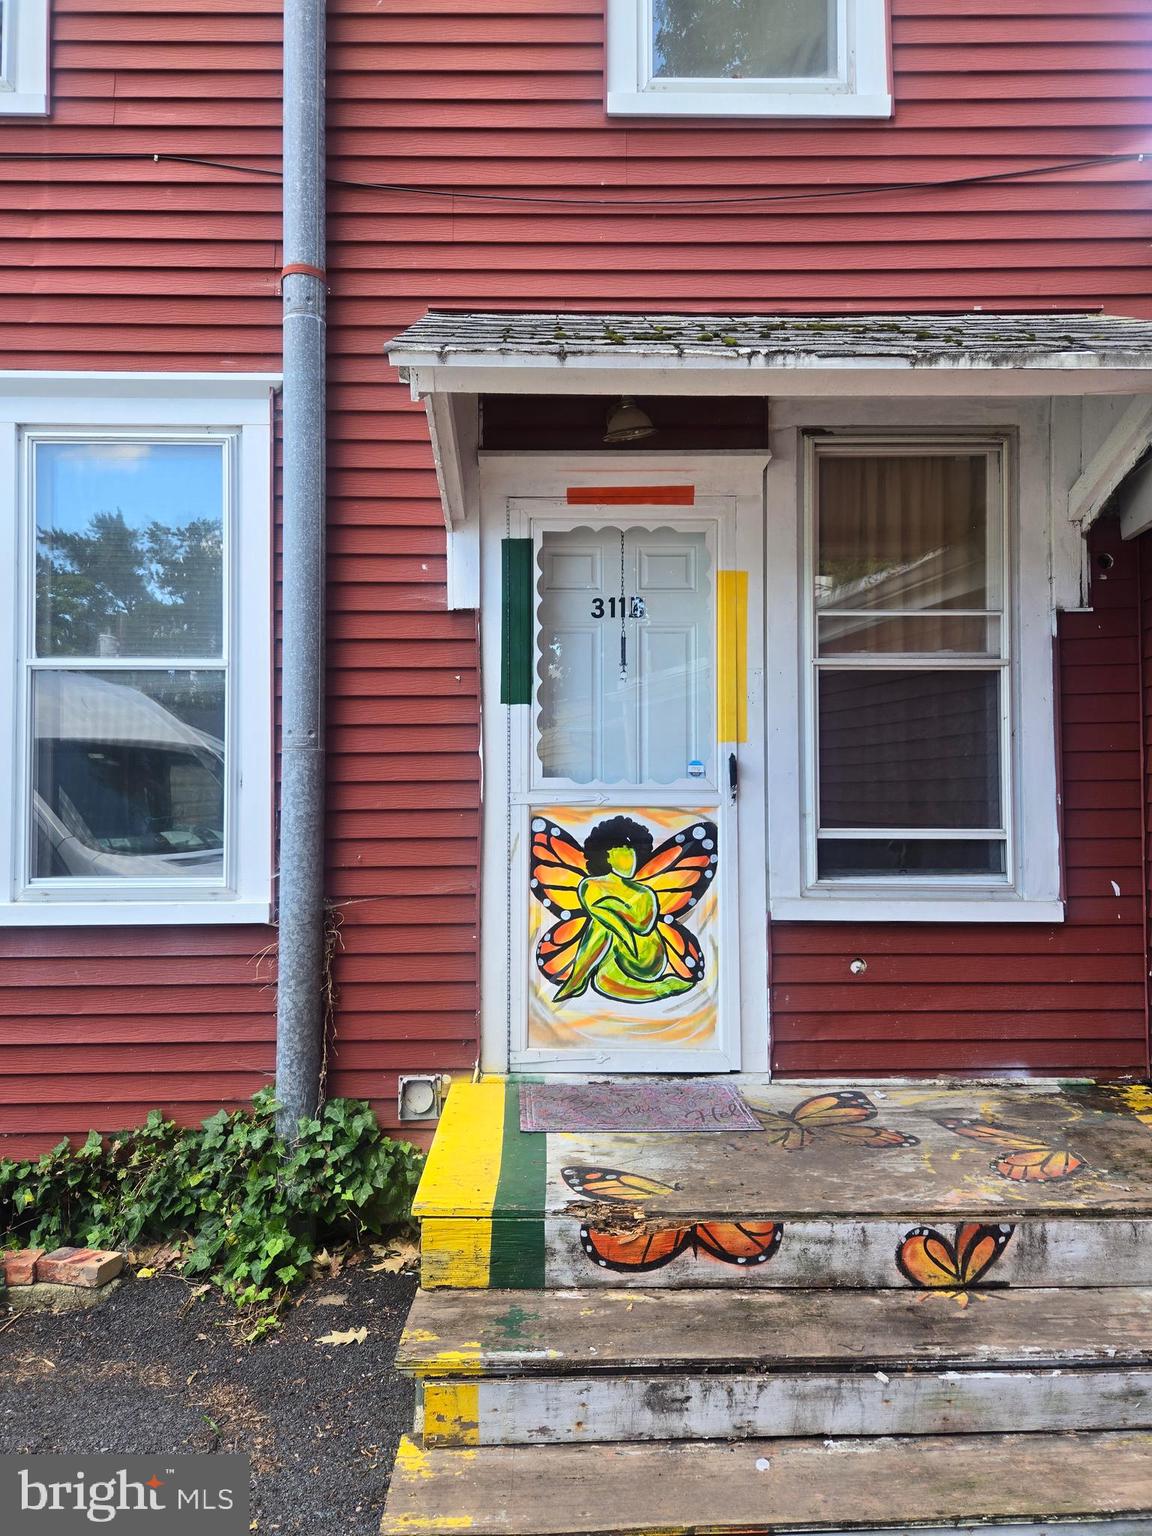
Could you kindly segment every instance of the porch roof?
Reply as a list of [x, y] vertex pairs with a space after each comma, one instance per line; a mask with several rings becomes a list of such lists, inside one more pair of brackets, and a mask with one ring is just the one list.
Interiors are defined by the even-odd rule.
[[[764, 390], [780, 372], [790, 377], [790, 393], [828, 392], [831, 377], [848, 393], [852, 373], [867, 373], [870, 389], [881, 383], [876, 374], [920, 374], [919, 391], [933, 393], [925, 373], [961, 375], [939, 392], [979, 393], [990, 375], [1029, 375], [995, 393], [1051, 393], [1140, 392], [1152, 385], [1152, 321], [1123, 316], [1082, 313], [851, 314], [847, 315], [544, 313], [432, 310], [385, 346], [390, 359], [417, 385], [417, 375], [425, 375], [422, 389], [455, 390], [471, 388], [523, 390], [512, 376], [523, 370], [534, 376], [534, 388], [572, 392], [593, 389], [591, 374], [656, 371], [667, 377], [684, 371], [717, 376], [708, 392]], [[665, 392], [695, 392], [701, 378], [687, 391], [683, 379]], [[496, 370], [507, 372], [508, 383], [489, 382]]]

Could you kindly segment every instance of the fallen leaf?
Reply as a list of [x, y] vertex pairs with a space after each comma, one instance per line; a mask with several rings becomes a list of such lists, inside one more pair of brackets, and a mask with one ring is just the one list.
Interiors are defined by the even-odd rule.
[[373, 1247], [373, 1253], [379, 1261], [370, 1267], [370, 1273], [399, 1273], [415, 1269], [419, 1266], [420, 1254], [418, 1245], [409, 1241], [403, 1241], [385, 1248]]
[[140, 1267], [136, 1272], [137, 1279], [149, 1279], [155, 1276], [156, 1270], [148, 1266]]
[[366, 1326], [344, 1331], [334, 1331], [320, 1337], [313, 1341], [319, 1344], [325, 1344], [337, 1346], [355, 1343], [359, 1344], [365, 1342], [368, 1334]]
[[346, 1305], [348, 1297], [337, 1293], [329, 1293], [315, 1298], [315, 1304], [319, 1306], [341, 1306]]

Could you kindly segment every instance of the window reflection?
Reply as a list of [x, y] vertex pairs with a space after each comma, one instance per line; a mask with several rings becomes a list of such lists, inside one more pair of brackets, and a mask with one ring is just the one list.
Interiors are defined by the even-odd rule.
[[225, 687], [223, 673], [43, 670], [34, 675], [33, 878], [222, 878], [224, 838]]

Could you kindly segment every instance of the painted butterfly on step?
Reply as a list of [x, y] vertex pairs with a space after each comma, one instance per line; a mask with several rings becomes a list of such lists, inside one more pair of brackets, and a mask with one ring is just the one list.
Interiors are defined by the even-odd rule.
[[[599, 1267], [621, 1273], [643, 1273], [656, 1271], [686, 1253], [739, 1267], [757, 1267], [768, 1262], [779, 1249], [784, 1227], [775, 1221], [743, 1220], [702, 1222], [662, 1228], [626, 1227], [620, 1230], [581, 1224], [580, 1239], [584, 1254]], [[566, 1167], [560, 1171], [566, 1184], [577, 1193], [590, 1199], [632, 1206], [639, 1218], [644, 1199], [676, 1193], [671, 1186], [620, 1170], [598, 1167]]]
[[961, 1305], [967, 1305], [967, 1290], [979, 1284], [999, 1259], [1015, 1230], [1012, 1225], [970, 1223], [957, 1226], [951, 1241], [933, 1227], [921, 1226], [910, 1229], [896, 1250], [896, 1265], [901, 1274], [917, 1289], [952, 1294]]
[[1055, 1182], [1070, 1178], [1087, 1168], [1087, 1163], [1069, 1148], [1009, 1127], [976, 1118], [945, 1118], [937, 1121], [943, 1128], [963, 1137], [994, 1148], [998, 1153], [990, 1165], [999, 1176], [1014, 1182]]
[[858, 1090], [842, 1090], [819, 1094], [803, 1100], [789, 1113], [762, 1108], [746, 1095], [750, 1106], [764, 1125], [767, 1144], [790, 1152], [803, 1150], [814, 1142], [825, 1139], [860, 1146], [873, 1151], [919, 1145], [917, 1137], [872, 1124], [879, 1111], [865, 1094]]

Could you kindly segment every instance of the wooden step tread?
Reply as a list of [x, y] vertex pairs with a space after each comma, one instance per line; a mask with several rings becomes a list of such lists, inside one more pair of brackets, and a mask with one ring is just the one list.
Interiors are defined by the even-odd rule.
[[[738, 1085], [764, 1129], [745, 1133], [545, 1134], [520, 1131], [519, 1086], [515, 1079], [453, 1084], [416, 1197], [414, 1213], [423, 1219], [527, 1222], [574, 1215], [597, 1225], [639, 1219], [662, 1224], [732, 1219], [790, 1221], [810, 1219], [1015, 1221], [1026, 1218], [1152, 1218], [1152, 1094], [1140, 1085], [939, 1083], [905, 1086], [775, 1083]], [[605, 1182], [599, 1175], [605, 1168], [630, 1175], [630, 1184]]]
[[793, 1370], [815, 1367], [854, 1370], [1122, 1365], [1152, 1362], [1152, 1289], [1004, 1289], [958, 1295], [909, 1290], [842, 1291], [738, 1290], [439, 1291], [417, 1293], [400, 1345], [396, 1363], [401, 1370], [426, 1377], [708, 1369]]
[[646, 1445], [531, 1447], [425, 1451], [408, 1439], [401, 1443], [381, 1527], [383, 1536], [518, 1536], [606, 1536], [741, 1533], [908, 1531], [911, 1526], [947, 1530], [978, 1523], [1096, 1521], [1117, 1533], [1152, 1530], [1152, 1432], [1048, 1434]]

